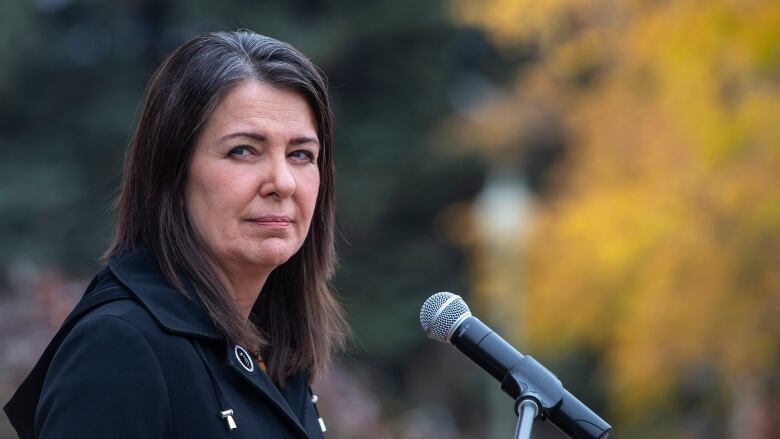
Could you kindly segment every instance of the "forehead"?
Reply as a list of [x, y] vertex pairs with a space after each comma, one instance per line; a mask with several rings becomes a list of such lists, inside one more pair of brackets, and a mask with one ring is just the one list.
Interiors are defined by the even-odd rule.
[[243, 130], [271, 130], [265, 135], [292, 135], [297, 136], [304, 135], [316, 137], [316, 122], [312, 111], [307, 101], [300, 93], [276, 87], [259, 80], [248, 80], [240, 83], [231, 89], [218, 104], [209, 119], [204, 130], [204, 136], [225, 134], [226, 131]]

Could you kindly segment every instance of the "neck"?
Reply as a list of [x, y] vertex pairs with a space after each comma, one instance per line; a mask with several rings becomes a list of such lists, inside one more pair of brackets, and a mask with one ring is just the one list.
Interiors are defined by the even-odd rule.
[[232, 283], [230, 291], [234, 300], [235, 300], [241, 314], [245, 319], [249, 319], [252, 310], [259, 296], [265, 282], [267, 278], [267, 274], [260, 279], [249, 279], [242, 283], [243, 282]]
[[246, 270], [239, 273], [224, 270], [224, 267], [220, 267], [219, 273], [222, 281], [226, 288], [238, 307], [240, 313], [245, 319], [249, 319], [252, 310], [269, 275], [271, 270]]

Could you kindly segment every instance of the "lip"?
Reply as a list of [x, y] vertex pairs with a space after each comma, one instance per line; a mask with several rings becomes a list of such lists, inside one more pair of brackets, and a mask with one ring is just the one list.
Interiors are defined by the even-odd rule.
[[247, 219], [247, 221], [253, 224], [265, 227], [274, 228], [284, 228], [292, 225], [293, 221], [290, 217], [286, 216], [274, 215], [265, 215], [263, 216], [255, 217]]

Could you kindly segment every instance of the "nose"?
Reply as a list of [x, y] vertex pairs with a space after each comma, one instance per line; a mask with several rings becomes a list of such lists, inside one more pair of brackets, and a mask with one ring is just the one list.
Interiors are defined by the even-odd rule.
[[274, 160], [269, 164], [262, 181], [260, 188], [260, 194], [264, 197], [269, 197], [273, 196], [279, 198], [286, 198], [291, 196], [294, 192], [296, 187], [296, 183], [289, 164], [287, 162], [285, 158], [281, 160]]

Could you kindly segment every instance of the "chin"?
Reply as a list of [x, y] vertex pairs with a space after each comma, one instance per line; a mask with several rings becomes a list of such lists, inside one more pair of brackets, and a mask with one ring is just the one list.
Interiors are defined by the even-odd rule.
[[298, 249], [293, 249], [286, 246], [262, 246], [255, 250], [249, 259], [257, 266], [275, 268], [283, 264], [289, 260]]
[[287, 262], [290, 258], [289, 254], [288, 256], [270, 257], [262, 258], [262, 260], [258, 261], [258, 265], [265, 267], [270, 267], [274, 269], [283, 264]]

